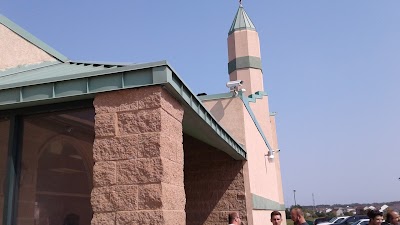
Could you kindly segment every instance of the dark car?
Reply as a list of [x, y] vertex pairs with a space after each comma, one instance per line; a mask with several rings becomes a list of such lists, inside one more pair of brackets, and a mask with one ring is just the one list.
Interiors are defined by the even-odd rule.
[[368, 216], [364, 215], [353, 215], [355, 216], [351, 216], [345, 219], [339, 223], [334, 224], [336, 225], [350, 225], [355, 222], [361, 219], [368, 219]]
[[327, 222], [329, 222], [331, 218], [332, 217], [320, 217], [322, 218], [318, 218], [314, 220], [314, 225], [316, 225], [320, 223]]

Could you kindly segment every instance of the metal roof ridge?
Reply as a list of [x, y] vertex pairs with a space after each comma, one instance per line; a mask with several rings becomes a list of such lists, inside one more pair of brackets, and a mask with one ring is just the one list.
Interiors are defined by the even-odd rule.
[[76, 63], [89, 64], [98, 65], [115, 66], [128, 66], [140, 64], [142, 63], [122, 62], [114, 62], [96, 61], [92, 61], [70, 60], [69, 63]]
[[[168, 64], [167, 61], [163, 60], [165, 61], [161, 61], [139, 64], [137, 64], [129, 66], [113, 68], [106, 68], [102, 70], [88, 72], [78, 73], [73, 74], [61, 77], [54, 77], [35, 80], [27, 81], [20, 82], [18, 83], [3, 85], [0, 84], [0, 90], [2, 90], [14, 88], [22, 86], [28, 86], [41, 84], [49, 82], [57, 82], [75, 79], [86, 77], [100, 76], [106, 74], [116, 73], [142, 69], [155, 67], [162, 66], [168, 66], [172, 69]], [[64, 64], [69, 63], [68, 61]], [[59, 63], [62, 64], [64, 63]]]
[[3, 71], [0, 71], [0, 78], [1, 78], [26, 72], [34, 70], [36, 70], [53, 66], [61, 64], [64, 64], [64, 62], [57, 61], [47, 62], [44, 62], [36, 64], [23, 65], [7, 69]]
[[24, 29], [6, 17], [4, 15], [0, 14], [0, 24], [1, 24], [8, 28], [15, 33], [21, 37], [34, 45], [53, 57], [62, 62], [64, 62], [68, 61], [68, 58], [57, 51]]

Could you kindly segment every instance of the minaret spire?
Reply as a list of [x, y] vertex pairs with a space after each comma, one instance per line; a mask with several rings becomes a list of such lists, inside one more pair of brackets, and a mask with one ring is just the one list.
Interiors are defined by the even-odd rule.
[[242, 5], [242, 0], [238, 0], [240, 4], [228, 34], [228, 52], [229, 58], [228, 69], [231, 82], [232, 80], [243, 80], [243, 87], [246, 91], [247, 95], [253, 94], [258, 91], [264, 91], [263, 84], [263, 77], [261, 65], [261, 60], [259, 40], [258, 34], [252, 21], [245, 11]]

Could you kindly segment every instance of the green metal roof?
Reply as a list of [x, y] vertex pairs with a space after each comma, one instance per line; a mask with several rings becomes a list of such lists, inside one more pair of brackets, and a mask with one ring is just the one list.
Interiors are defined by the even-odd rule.
[[251, 20], [245, 11], [242, 5], [240, 5], [237, 12], [235, 17], [228, 34], [229, 35], [234, 32], [238, 30], [242, 30], [246, 29], [251, 30], [255, 30], [255, 27]]
[[246, 159], [246, 152], [241, 145], [234, 140], [230, 135], [217, 121], [169, 65], [165, 60], [160, 62], [129, 65], [98, 64], [70, 62], [41, 64], [28, 67], [21, 67], [3, 71], [0, 75], [0, 114], [5, 110], [11, 110], [17, 108], [86, 99], [93, 99], [96, 93], [120, 90], [152, 85], [162, 85], [181, 103], [185, 111], [183, 123], [183, 129], [185, 133], [198, 139], [225, 152], [237, 160], [242, 160]]
[[46, 44], [13, 22], [1, 14], [0, 15], [0, 24], [4, 25], [15, 33], [23, 38], [37, 47], [41, 49], [50, 55], [62, 62], [65, 62], [69, 59], [63, 55]]
[[22, 66], [3, 71], [0, 71], [0, 89], [6, 89], [15, 87], [22, 84], [33, 84], [42, 82], [48, 80], [53, 80], [58, 78], [65, 79], [76, 74], [88, 73], [98, 71], [108, 71], [112, 69], [122, 67], [122, 65], [98, 64], [87, 63], [77, 62], [64, 62], [66, 63], [58, 62], [46, 62], [40, 64], [25, 66], [27, 67]]

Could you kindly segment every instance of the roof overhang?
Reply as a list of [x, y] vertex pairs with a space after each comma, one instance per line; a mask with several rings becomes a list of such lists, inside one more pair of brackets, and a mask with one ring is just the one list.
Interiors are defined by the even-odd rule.
[[204, 106], [166, 61], [161, 61], [152, 63], [138, 64], [104, 70], [82, 73], [70, 74], [66, 76], [57, 76], [49, 78], [39, 79], [27, 81], [20, 80], [10, 84], [4, 85], [0, 85], [0, 111], [25, 107], [87, 99], [94, 98], [95, 94], [108, 91], [113, 91], [134, 88], [152, 85], [162, 85], [181, 103], [184, 108], [183, 131], [187, 134], [225, 152], [236, 160], [246, 160], [246, 152], [242, 146], [234, 140], [230, 134], [224, 129]]

